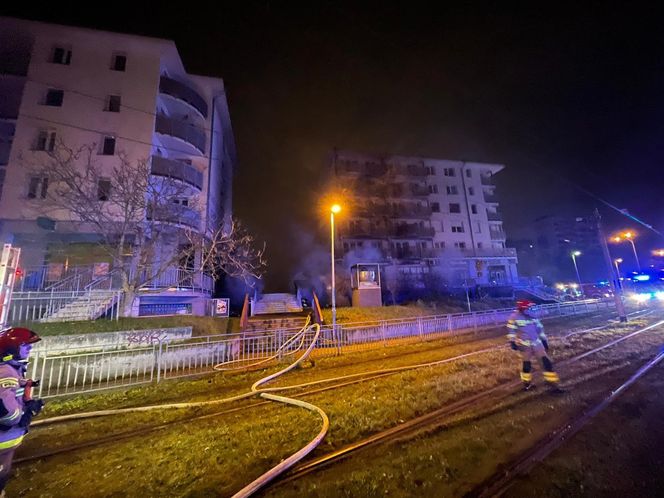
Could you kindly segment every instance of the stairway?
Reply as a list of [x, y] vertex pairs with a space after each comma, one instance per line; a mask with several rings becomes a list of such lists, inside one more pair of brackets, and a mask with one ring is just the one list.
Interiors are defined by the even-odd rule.
[[277, 330], [296, 329], [301, 329], [306, 322], [306, 316], [295, 316], [285, 317], [281, 317], [263, 318], [259, 319], [253, 318], [249, 319], [246, 327], [243, 332], [253, 333], [258, 332], [264, 332]]
[[288, 313], [301, 313], [303, 309], [301, 304], [298, 300], [296, 295], [287, 293], [272, 293], [263, 295], [257, 300], [252, 300], [251, 313], [252, 316], [259, 315]]
[[112, 306], [116, 304], [118, 293], [114, 291], [106, 291], [92, 290], [87, 294], [80, 296], [39, 320], [42, 322], [56, 322], [73, 321], [94, 320], [105, 314]]
[[536, 287], [534, 286], [523, 286], [515, 285], [514, 288], [516, 291], [520, 291], [531, 295], [543, 301], [548, 302], [563, 302], [559, 297], [554, 294], [547, 291], [545, 287], [541, 286]]

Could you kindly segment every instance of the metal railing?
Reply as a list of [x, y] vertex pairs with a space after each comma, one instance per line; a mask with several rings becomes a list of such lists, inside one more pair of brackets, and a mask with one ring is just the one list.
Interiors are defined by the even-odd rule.
[[[165, 379], [210, 373], [215, 365], [222, 363], [229, 367], [273, 358], [280, 359], [313, 339], [313, 331], [307, 332], [301, 339], [293, 340], [300, 330], [296, 328], [285, 328], [270, 331], [201, 337], [171, 344], [157, 340], [149, 347], [139, 349], [120, 346], [116, 349], [92, 353], [76, 350], [66, 354], [52, 354], [45, 350], [38, 350], [30, 362], [30, 377], [41, 379], [38, 396], [49, 397], [138, 384]], [[315, 358], [405, 343], [425, 341], [478, 329], [502, 325], [513, 311], [512, 308], [475, 312], [337, 325], [334, 331], [330, 326], [323, 327], [317, 346], [313, 353]], [[609, 309], [613, 301], [587, 300], [583, 301], [538, 306], [538, 314], [543, 318], [588, 313]]]
[[[8, 315], [8, 321], [14, 325], [42, 321], [71, 321], [75, 316], [77, 320], [87, 320], [95, 318], [111, 310], [110, 318], [117, 320], [119, 316], [119, 306], [117, 306], [121, 299], [122, 291], [81, 291], [19, 292], [13, 293]], [[82, 317], [80, 313], [73, 313], [75, 307], [87, 309], [89, 313]], [[71, 309], [71, 313], [64, 312], [68, 309]]]

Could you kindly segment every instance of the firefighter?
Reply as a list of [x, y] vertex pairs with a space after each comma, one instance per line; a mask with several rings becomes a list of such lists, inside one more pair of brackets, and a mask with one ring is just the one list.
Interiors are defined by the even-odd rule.
[[515, 311], [509, 318], [507, 323], [509, 343], [512, 349], [519, 352], [522, 361], [521, 378], [525, 390], [532, 388], [532, 362], [536, 357], [541, 361], [544, 371], [543, 375], [545, 380], [552, 388], [553, 392], [563, 392], [558, 386], [559, 382], [559, 376], [554, 370], [552, 362], [547, 354], [549, 347], [542, 323], [532, 313], [533, 302], [526, 300], [519, 300]]
[[21, 443], [28, 430], [32, 417], [38, 414], [43, 406], [43, 400], [32, 399], [32, 387], [37, 385], [34, 381], [25, 378], [28, 362], [28, 358], [33, 344], [41, 340], [37, 334], [26, 328], [17, 327], [4, 330], [0, 334], [0, 497], [4, 496], [4, 489], [9, 479], [14, 452]]

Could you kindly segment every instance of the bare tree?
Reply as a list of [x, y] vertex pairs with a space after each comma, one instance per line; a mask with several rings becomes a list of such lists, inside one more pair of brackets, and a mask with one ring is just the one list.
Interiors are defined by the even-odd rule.
[[27, 165], [32, 174], [47, 179], [48, 185], [45, 202], [35, 203], [40, 211], [59, 220], [67, 219], [80, 232], [93, 234], [112, 260], [114, 277], [118, 277], [123, 294], [122, 315], [129, 315], [138, 290], [159, 281], [165, 273], [178, 269], [175, 285], [191, 284], [203, 275], [216, 279], [224, 274], [250, 281], [261, 277], [266, 265], [264, 256], [265, 248], [256, 246], [254, 238], [235, 220], [225, 221], [201, 217], [200, 204], [186, 184], [167, 175], [153, 175], [149, 159], [131, 161], [123, 151], [113, 157], [112, 165], [98, 162], [96, 143], [73, 149], [61, 141], [47, 155], [45, 160], [37, 162], [33, 160]]

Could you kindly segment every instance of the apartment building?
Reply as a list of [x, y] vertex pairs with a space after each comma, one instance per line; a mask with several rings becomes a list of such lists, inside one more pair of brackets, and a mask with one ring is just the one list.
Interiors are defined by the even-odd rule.
[[[149, 161], [151, 175], [168, 178], [182, 185], [174, 202], [182, 214], [181, 225], [203, 232], [213, 223], [228, 223], [231, 217], [232, 177], [236, 159], [235, 147], [223, 80], [187, 73], [174, 41], [0, 17], [0, 218], [2, 239], [22, 248], [22, 267], [47, 266], [53, 245], [79, 244], [94, 241], [94, 233], [86, 233], [75, 221], [71, 213], [56, 210], [44, 217], [49, 179], [33, 177], [25, 167], [26, 157], [34, 161], [61, 143], [73, 148], [94, 144], [96, 161], [111, 173], [120, 153], [130, 162]], [[189, 290], [191, 295], [210, 295], [214, 283], [202, 275]], [[165, 275], [163, 281], [154, 283], [155, 290], [173, 286], [173, 279]], [[101, 202], [108, 186], [100, 179], [99, 189]], [[181, 312], [180, 308], [172, 306], [170, 311]]]
[[338, 221], [338, 244], [343, 253], [364, 263], [377, 262], [382, 264], [386, 279], [409, 278], [423, 286], [426, 274], [437, 272], [450, 286], [469, 285], [508, 285], [518, 280], [516, 250], [505, 246], [506, 239], [493, 176], [503, 169], [504, 165], [415, 157], [376, 155], [337, 150], [332, 155], [331, 164], [337, 188], [344, 191], [349, 201], [348, 211]]

